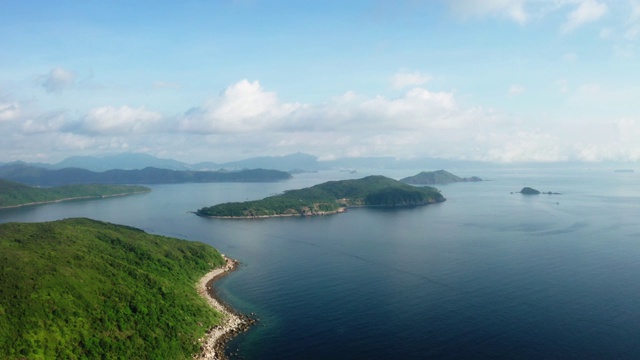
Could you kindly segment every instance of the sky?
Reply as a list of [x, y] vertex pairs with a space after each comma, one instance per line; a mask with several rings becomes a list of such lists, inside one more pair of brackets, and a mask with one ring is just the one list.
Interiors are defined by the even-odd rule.
[[326, 160], [342, 157], [389, 156], [404, 160], [427, 157], [512, 163], [574, 161], [640, 161], [640, 0], [334, 0], [98, 1], [0, 1], [0, 161], [57, 162], [69, 156], [100, 156], [134, 152], [193, 163], [203, 161], [225, 162], [257, 156], [278, 156], [302, 151]]

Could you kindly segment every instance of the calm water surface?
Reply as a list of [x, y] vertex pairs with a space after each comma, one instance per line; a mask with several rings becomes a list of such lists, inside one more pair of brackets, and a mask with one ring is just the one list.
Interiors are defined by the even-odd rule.
[[[594, 358], [635, 358], [640, 356], [640, 198], [640, 174], [616, 173], [610, 170], [450, 170], [460, 176], [479, 176], [491, 181], [438, 186], [448, 200], [440, 204], [408, 209], [350, 209], [346, 214], [309, 218], [280, 218], [256, 220], [221, 220], [200, 218], [188, 212], [221, 202], [260, 198], [286, 190], [342, 178], [358, 178], [367, 175], [332, 172], [299, 175], [287, 182], [264, 184], [188, 184], [152, 186], [152, 193], [93, 201], [80, 201], [0, 211], [0, 221], [44, 221], [80, 216], [139, 227], [149, 232], [205, 242], [243, 263], [240, 270], [223, 279], [217, 286], [222, 297], [241, 312], [256, 312], [261, 320], [251, 331], [236, 338], [229, 347], [246, 359], [366, 359], [479, 358]], [[514, 193], [525, 186], [563, 194], [526, 196]], [[384, 174], [396, 178], [412, 175], [418, 171], [398, 171]]]

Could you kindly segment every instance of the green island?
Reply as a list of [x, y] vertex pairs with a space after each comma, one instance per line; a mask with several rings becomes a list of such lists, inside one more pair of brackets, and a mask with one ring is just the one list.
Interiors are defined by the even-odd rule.
[[76, 359], [189, 359], [201, 350], [198, 340], [203, 337], [206, 330], [220, 323], [222, 317], [197, 292], [194, 284], [211, 269], [225, 263], [217, 250], [206, 244], [148, 234], [139, 229], [81, 218], [41, 223], [8, 223], [0, 225], [0, 329], [0, 359], [45, 359], [53, 358]]
[[227, 218], [244, 218], [290, 216], [308, 216], [329, 214], [343, 212], [347, 207], [362, 206], [400, 207], [425, 205], [446, 200], [437, 189], [430, 187], [416, 187], [382, 176], [369, 176], [361, 179], [351, 180], [331, 181], [303, 189], [285, 191], [284, 194], [268, 197], [261, 200], [225, 203], [199, 209], [196, 214], [201, 216]]
[[151, 191], [149, 188], [141, 186], [115, 185], [95, 184], [87, 184], [67, 185], [48, 188], [37, 188], [14, 182], [0, 179], [0, 208], [13, 207], [28, 205], [33, 205], [52, 202], [82, 199], [101, 198], [105, 197], [126, 195]]
[[463, 178], [444, 170], [439, 170], [435, 171], [423, 171], [416, 175], [400, 179], [401, 182], [414, 185], [449, 184], [447, 183], [464, 182], [473, 182], [484, 181], [480, 178], [475, 176], [467, 178]]

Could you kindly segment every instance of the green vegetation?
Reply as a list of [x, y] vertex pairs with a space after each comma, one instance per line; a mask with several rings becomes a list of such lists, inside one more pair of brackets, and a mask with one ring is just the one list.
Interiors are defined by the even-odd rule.
[[202, 337], [207, 329], [219, 323], [220, 316], [196, 291], [194, 284], [212, 268], [224, 264], [221, 255], [213, 248], [204, 244], [148, 234], [138, 229], [81, 218], [43, 223], [8, 223], [0, 225], [0, 359], [96, 359], [187, 359], [200, 350], [196, 340]]
[[0, 178], [25, 184], [37, 186], [54, 186], [70, 184], [150, 184], [183, 183], [228, 182], [270, 182], [291, 179], [291, 174], [282, 171], [261, 169], [251, 169], [236, 171], [180, 171], [148, 167], [141, 170], [110, 170], [103, 172], [95, 172], [78, 168], [67, 168], [56, 170], [52, 170], [20, 164], [0, 166]]
[[24, 205], [28, 204], [66, 200], [81, 198], [99, 198], [107, 196], [123, 195], [144, 192], [150, 192], [149, 188], [141, 186], [109, 185], [86, 184], [80, 185], [70, 185], [48, 188], [36, 188], [13, 182], [0, 179], [0, 208]]
[[481, 181], [483, 180], [477, 177], [463, 178], [450, 173], [444, 170], [437, 170], [439, 171], [423, 172], [416, 175], [404, 178], [400, 180], [401, 182], [414, 185], [423, 185], [440, 184], [444, 184], [458, 182], [472, 182]]
[[281, 195], [277, 195], [254, 201], [226, 203], [200, 209], [196, 213], [202, 216], [227, 217], [257, 217], [280, 216], [304, 216], [338, 212], [349, 206], [415, 206], [444, 201], [445, 199], [437, 189], [429, 187], [416, 187], [404, 184], [392, 179], [381, 176], [370, 176], [362, 179], [354, 180], [331, 181], [308, 188], [288, 191]]

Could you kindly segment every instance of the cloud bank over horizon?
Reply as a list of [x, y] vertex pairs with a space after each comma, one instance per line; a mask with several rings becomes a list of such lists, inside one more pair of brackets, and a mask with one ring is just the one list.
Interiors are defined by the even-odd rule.
[[[259, 1], [248, 4], [228, 3], [215, 9], [229, 16], [228, 22], [220, 25], [227, 33], [210, 32], [195, 18], [192, 26], [202, 32], [169, 28], [151, 31], [141, 25], [90, 22], [82, 26], [106, 36], [106, 46], [87, 43], [75, 23], [56, 24], [74, 43], [63, 52], [35, 35], [18, 44], [3, 39], [0, 44], [16, 50], [0, 63], [5, 70], [0, 72], [0, 130], [3, 135], [1, 163], [17, 160], [55, 162], [69, 156], [138, 152], [190, 162], [235, 160], [248, 157], [306, 152], [326, 159], [349, 156], [390, 156], [402, 159], [426, 157], [499, 162], [614, 161], [640, 161], [640, 111], [635, 104], [640, 93], [636, 52], [640, 21], [640, 3], [635, 0], [617, 2], [589, 0], [537, 1], [485, 1], [457, 0], [443, 5], [403, 2], [401, 6], [412, 11], [381, 20], [372, 8], [359, 2], [337, 15], [332, 8], [314, 18], [302, 4], [292, 9], [270, 9], [275, 17], [298, 15], [305, 20], [282, 29], [269, 22], [258, 22], [244, 29], [231, 26], [233, 18], [259, 16], [268, 6]], [[0, 28], [0, 35], [32, 24], [37, 20], [25, 11]], [[336, 33], [311, 31], [327, 17], [335, 21]], [[202, 3], [188, 3], [183, 13], [175, 8], [163, 9], [179, 18]], [[49, 56], [28, 62], [18, 60], [38, 50]], [[86, 5], [76, 10], [91, 19], [97, 10]], [[139, 27], [138, 36], [130, 38], [120, 27]], [[171, 31], [166, 40], [158, 40], [157, 34]], [[90, 51], [109, 58], [107, 62], [90, 55]], [[118, 50], [109, 43], [121, 39]], [[352, 41], [342, 34], [355, 34]], [[174, 48], [175, 57], [164, 49]]]

